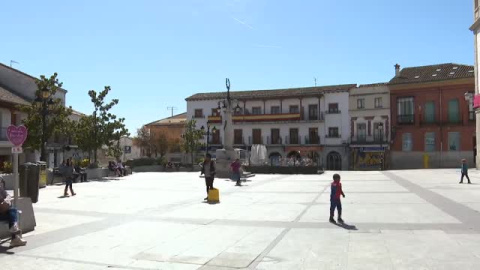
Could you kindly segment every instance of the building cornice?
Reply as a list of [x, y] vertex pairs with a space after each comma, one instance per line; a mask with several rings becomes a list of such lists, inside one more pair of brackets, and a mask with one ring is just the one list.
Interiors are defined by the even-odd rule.
[[371, 93], [364, 93], [352, 94], [351, 92], [350, 96], [361, 96], [376, 95], [387, 95], [390, 93], [387, 91], [383, 92], [379, 92]]
[[469, 29], [470, 30], [474, 32], [480, 27], [480, 19], [477, 19], [474, 23]]

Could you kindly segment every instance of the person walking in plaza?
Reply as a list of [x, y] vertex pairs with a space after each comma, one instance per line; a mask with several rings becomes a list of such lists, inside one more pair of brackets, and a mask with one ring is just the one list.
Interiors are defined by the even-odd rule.
[[13, 208], [11, 204], [12, 199], [6, 191], [3, 185], [0, 185], [0, 221], [7, 221], [9, 226], [9, 230], [11, 237], [10, 247], [25, 246], [27, 243], [27, 241], [23, 240], [21, 235], [21, 231], [18, 224], [18, 213], [17, 209]]
[[342, 218], [342, 209], [341, 200], [340, 196], [343, 196], [345, 199], [345, 194], [343, 193], [342, 186], [340, 182], [341, 178], [339, 174], [334, 174], [333, 177], [333, 181], [331, 184], [331, 188], [330, 203], [331, 201], [330, 210], [330, 216], [329, 221], [332, 223], [336, 223], [334, 216], [335, 209], [337, 209], [338, 213], [338, 219], [337, 219], [339, 223], [344, 223], [343, 219]]
[[464, 177], [466, 176], [468, 181], [468, 184], [471, 184], [470, 177], [469, 179], [468, 172], [468, 166], [466, 162], [466, 159], [462, 159], [461, 170], [461, 181], [458, 183], [462, 184], [463, 182]]
[[205, 175], [205, 181], [206, 185], [207, 197], [203, 200], [208, 200], [208, 194], [209, 190], [214, 188], [213, 185], [215, 173], [215, 165], [213, 161], [211, 160], [211, 156], [208, 152], [205, 157], [205, 159], [202, 165], [201, 174]]
[[73, 191], [73, 184], [74, 172], [74, 168], [73, 163], [69, 160], [71, 159], [67, 159], [67, 161], [64, 167], [63, 168], [63, 175], [65, 179], [66, 185], [65, 184], [64, 196], [67, 197], [69, 196], [68, 191], [68, 189], [70, 189], [71, 195], [74, 196], [77, 194]]
[[241, 186], [241, 176], [240, 172], [241, 164], [239, 159], [238, 158], [233, 162], [231, 163], [230, 168], [231, 166], [232, 176], [232, 180], [235, 180], [236, 182], [236, 186]]

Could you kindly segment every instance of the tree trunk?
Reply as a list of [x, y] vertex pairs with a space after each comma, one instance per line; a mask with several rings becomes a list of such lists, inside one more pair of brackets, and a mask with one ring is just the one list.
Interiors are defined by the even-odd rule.
[[193, 172], [194, 169], [194, 153], [192, 150], [191, 157], [191, 168]]
[[97, 148], [98, 150], [97, 142], [98, 144], [97, 135], [98, 131], [97, 130], [97, 112], [95, 109], [94, 116], [94, 140], [95, 144], [94, 155], [94, 163], [97, 163]]

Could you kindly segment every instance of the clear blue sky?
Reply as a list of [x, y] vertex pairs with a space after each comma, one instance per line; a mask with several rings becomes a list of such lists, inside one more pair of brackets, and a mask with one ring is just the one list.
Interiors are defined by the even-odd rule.
[[225, 77], [231, 78], [232, 90], [245, 90], [313, 86], [315, 76], [319, 85], [354, 83], [362, 84], [388, 81], [394, 73], [394, 64], [398, 62], [402, 67], [451, 62], [470, 64], [474, 62], [473, 35], [468, 29], [473, 22], [472, 9], [473, 1], [429, 0], [342, 0], [305, 0], [299, 1], [265, 0], [154, 0], [147, 1], [98, 0], [67, 1], [63, 0], [25, 1], [19, 0], [0, 2], [0, 62], [8, 65], [11, 59], [20, 62], [14, 67], [35, 76], [57, 72], [68, 92], [67, 103], [82, 112], [89, 113], [92, 109], [87, 93], [89, 89], [101, 90], [107, 84], [113, 88], [109, 98], [120, 98], [120, 103], [114, 112], [125, 118], [132, 135], [141, 125], [168, 116], [167, 106], [178, 107], [177, 113], [186, 111], [185, 97], [197, 92], [223, 91]]

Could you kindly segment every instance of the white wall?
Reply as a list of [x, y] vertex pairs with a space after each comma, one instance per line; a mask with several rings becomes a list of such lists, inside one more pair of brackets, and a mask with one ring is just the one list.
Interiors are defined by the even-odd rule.
[[349, 104], [349, 92], [332, 92], [330, 93], [326, 93], [323, 102], [323, 111], [328, 111], [328, 105], [331, 103], [338, 103], [338, 107], [340, 111], [340, 114], [325, 114], [325, 134], [328, 134], [328, 129], [331, 127], [339, 127], [340, 138], [327, 138], [326, 144], [331, 145], [338, 145], [343, 143], [347, 141], [350, 137], [350, 127]]
[[[252, 129], [261, 129], [264, 142], [266, 144], [267, 136], [271, 138], [271, 128], [279, 128], [283, 143], [287, 135], [288, 137], [290, 128], [298, 128], [302, 144], [309, 135], [309, 128], [318, 128], [320, 139], [322, 144], [339, 145], [348, 140], [350, 136], [350, 118], [348, 114], [349, 110], [349, 94], [347, 90], [342, 92], [327, 92], [320, 100], [320, 104], [319, 113], [324, 113], [328, 108], [328, 103], [338, 103], [341, 114], [325, 114], [325, 122], [321, 121], [300, 121], [284, 123], [280, 122], [268, 123], [270, 122], [242, 123], [238, 123], [234, 125], [234, 129], [242, 129], [245, 143], [248, 144], [248, 138], [252, 136]], [[203, 101], [187, 101], [187, 120], [194, 119], [197, 121], [197, 128], [207, 125], [208, 116], [211, 115], [211, 109], [218, 107], [218, 100], [207, 100]], [[308, 105], [314, 104], [318, 105], [319, 102], [317, 97], [302, 98], [302, 105], [304, 109], [304, 117], [308, 120]], [[282, 113], [289, 113], [289, 109], [290, 105], [300, 105], [300, 101], [297, 97], [290, 99], [284, 99], [282, 102]], [[246, 101], [246, 107], [251, 114], [253, 107], [260, 107], [263, 114], [264, 102], [258, 100]], [[330, 138], [326, 139], [324, 135], [328, 134], [328, 127], [338, 127], [341, 138]], [[280, 100], [277, 98], [273, 98], [265, 102], [266, 109], [266, 113], [270, 115], [271, 106], [280, 106]], [[195, 109], [203, 109], [204, 118], [194, 118]], [[220, 130], [220, 135], [223, 141], [223, 128], [220, 122], [215, 124], [211, 124], [211, 128], [215, 127]], [[243, 108], [243, 103], [240, 101], [240, 107]]]
[[131, 153], [123, 153], [122, 157], [122, 162], [133, 159], [137, 159], [141, 157], [141, 149], [135, 145], [133, 143], [133, 139], [128, 137], [122, 137], [120, 140], [120, 146], [123, 152], [125, 148], [125, 146], [130, 146], [131, 148]]

